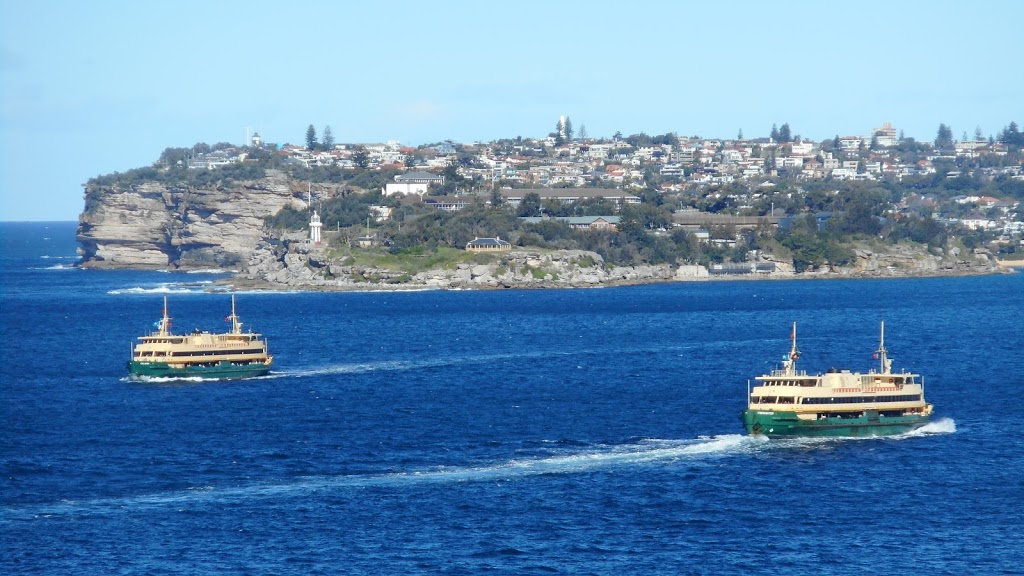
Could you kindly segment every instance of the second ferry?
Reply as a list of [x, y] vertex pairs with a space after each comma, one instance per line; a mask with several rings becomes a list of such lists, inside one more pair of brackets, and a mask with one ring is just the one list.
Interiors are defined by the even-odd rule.
[[920, 375], [904, 371], [893, 372], [884, 341], [884, 321], [881, 327], [881, 341], [875, 356], [880, 360], [879, 369], [862, 373], [845, 370], [831, 370], [823, 374], [808, 374], [797, 369], [796, 364], [800, 356], [796, 339], [796, 323], [793, 324], [792, 347], [781, 368], [755, 378], [757, 382], [752, 389], [748, 383], [748, 408], [741, 413], [745, 429], [749, 434], [761, 434], [772, 437], [807, 436], [871, 436], [901, 433], [926, 425], [930, 420], [934, 408], [924, 400], [924, 382]]
[[223, 333], [213, 333], [197, 330], [188, 334], [176, 335], [171, 332], [171, 319], [168, 314], [166, 296], [164, 300], [163, 316], [156, 324], [156, 331], [148, 335], [139, 337], [139, 342], [133, 346], [128, 368], [131, 378], [156, 377], [176, 379], [190, 378], [211, 379], [235, 379], [259, 376], [269, 373], [274, 358], [268, 352], [267, 342], [258, 333], [243, 332], [242, 323], [236, 313], [233, 294], [231, 313], [225, 320], [232, 322], [230, 331]]

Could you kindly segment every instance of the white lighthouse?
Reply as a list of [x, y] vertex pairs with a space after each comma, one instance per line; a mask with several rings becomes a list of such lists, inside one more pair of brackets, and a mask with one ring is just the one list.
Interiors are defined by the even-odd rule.
[[313, 243], [317, 245], [321, 244], [321, 230], [322, 226], [321, 219], [315, 210], [310, 220], [310, 238]]

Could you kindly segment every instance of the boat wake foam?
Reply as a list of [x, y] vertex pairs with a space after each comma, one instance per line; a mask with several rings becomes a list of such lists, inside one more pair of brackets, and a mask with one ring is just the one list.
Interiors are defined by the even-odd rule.
[[567, 352], [547, 352], [532, 354], [503, 354], [472, 356], [461, 356], [441, 357], [423, 360], [408, 361], [398, 360], [350, 364], [331, 365], [300, 370], [276, 371], [261, 378], [299, 378], [337, 374], [350, 374], [383, 371], [414, 370], [459, 365], [486, 364], [506, 360], [520, 360], [524, 358], [539, 358], [571, 355]]
[[435, 484], [509, 481], [533, 476], [575, 474], [662, 462], [698, 461], [758, 451], [769, 442], [764, 437], [731, 434], [688, 440], [645, 440], [630, 444], [593, 447], [579, 452], [512, 460], [488, 465], [426, 468], [418, 470], [372, 474], [317, 476], [297, 478], [293, 481], [223, 488], [207, 486], [194, 487], [181, 491], [124, 497], [61, 502], [47, 505], [21, 506], [3, 506], [4, 514], [7, 519], [20, 518], [24, 520], [102, 511], [110, 512], [165, 507], [185, 507], [211, 501], [225, 503], [264, 498], [303, 497], [313, 493], [351, 488], [394, 487]]
[[[26, 506], [2, 506], [5, 518], [28, 520], [101, 511], [113, 512], [166, 507], [186, 507], [209, 502], [228, 503], [265, 498], [300, 498], [315, 493], [358, 488], [382, 488], [437, 484], [511, 481], [536, 476], [576, 474], [663, 463], [708, 461], [712, 459], [763, 453], [770, 450], [800, 449], [840, 441], [891, 438], [898, 439], [956, 432], [956, 425], [952, 419], [942, 418], [914, 431], [895, 436], [867, 438], [799, 438], [771, 440], [764, 436], [736, 434], [704, 436], [689, 440], [643, 439], [620, 445], [599, 445], [572, 442], [573, 448], [560, 448], [561, 453], [476, 466], [445, 466], [405, 471], [368, 474], [310, 476], [279, 483], [262, 483], [224, 488], [200, 486], [178, 491], [125, 497], [72, 501]], [[567, 441], [543, 441], [563, 447]]]

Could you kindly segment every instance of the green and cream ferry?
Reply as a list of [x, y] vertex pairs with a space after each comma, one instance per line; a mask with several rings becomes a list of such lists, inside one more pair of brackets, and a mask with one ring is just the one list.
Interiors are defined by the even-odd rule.
[[823, 374], [810, 374], [797, 370], [796, 363], [800, 356], [796, 340], [796, 323], [791, 336], [792, 347], [781, 368], [755, 378], [757, 382], [752, 389], [748, 380], [748, 408], [741, 414], [745, 428], [749, 434], [761, 434], [771, 437], [806, 436], [868, 436], [896, 434], [923, 426], [930, 421], [933, 407], [924, 400], [924, 380], [918, 374], [902, 371], [893, 373], [884, 341], [884, 321], [881, 328], [881, 341], [875, 356], [881, 361], [879, 369], [862, 373], [845, 370], [830, 370]]
[[168, 314], [166, 296], [164, 302], [163, 316], [156, 324], [157, 330], [148, 335], [139, 337], [132, 347], [128, 368], [131, 378], [152, 377], [177, 379], [190, 378], [213, 379], [237, 379], [265, 375], [270, 371], [273, 358], [268, 352], [267, 343], [260, 334], [242, 331], [242, 324], [235, 311], [235, 300], [232, 294], [231, 315], [225, 319], [231, 322], [231, 331], [224, 333], [213, 333], [198, 330], [184, 335], [176, 335], [171, 333], [171, 319]]

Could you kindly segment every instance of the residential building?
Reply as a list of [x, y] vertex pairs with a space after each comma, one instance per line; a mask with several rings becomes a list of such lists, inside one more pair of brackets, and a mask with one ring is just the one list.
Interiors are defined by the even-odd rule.
[[512, 244], [497, 237], [495, 238], [476, 238], [466, 244], [466, 250], [473, 252], [485, 252], [508, 251], [512, 249]]

